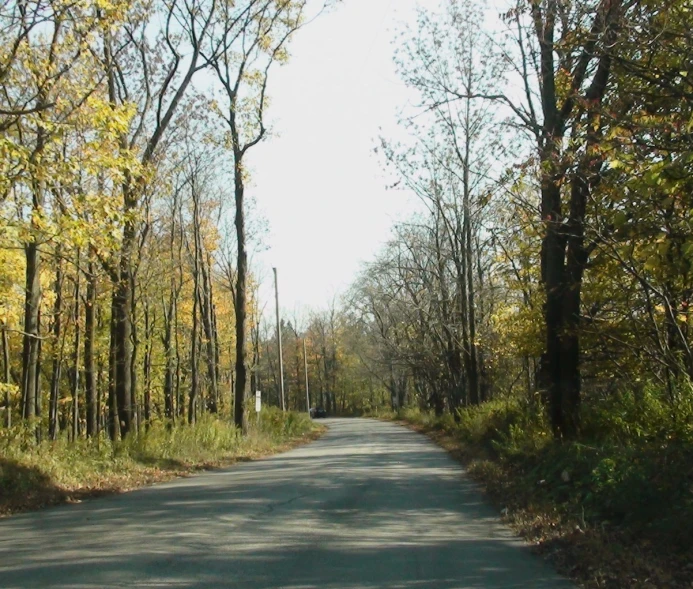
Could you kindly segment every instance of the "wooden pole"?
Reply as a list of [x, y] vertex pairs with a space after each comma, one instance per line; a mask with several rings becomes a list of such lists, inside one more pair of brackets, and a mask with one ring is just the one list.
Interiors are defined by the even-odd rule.
[[306, 401], [307, 405], [306, 410], [310, 415], [310, 403], [309, 388], [308, 371], [307, 364], [306, 343], [305, 336], [303, 339], [304, 365], [305, 376], [306, 394]]

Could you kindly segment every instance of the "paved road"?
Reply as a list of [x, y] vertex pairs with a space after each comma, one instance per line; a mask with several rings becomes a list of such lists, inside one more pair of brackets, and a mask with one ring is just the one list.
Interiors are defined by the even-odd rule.
[[373, 420], [325, 420], [331, 430], [319, 441], [279, 456], [116, 496], [0, 520], [0, 588], [68, 588], [142, 587], [267, 589], [272, 588], [310, 589], [314, 588], [567, 589], [573, 586], [555, 576], [548, 566], [505, 530], [454, 461], [422, 436], [395, 425]]

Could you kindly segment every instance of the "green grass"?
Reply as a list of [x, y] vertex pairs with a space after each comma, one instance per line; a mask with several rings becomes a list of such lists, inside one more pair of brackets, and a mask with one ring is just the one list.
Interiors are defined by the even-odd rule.
[[572, 517], [595, 523], [623, 524], [640, 532], [659, 532], [668, 540], [693, 545], [693, 530], [687, 522], [693, 521], [693, 412], [690, 405], [681, 404], [674, 409], [650, 391], [638, 399], [626, 394], [614, 397], [597, 405], [588, 406], [583, 413], [583, 434], [578, 442], [561, 442], [553, 439], [547, 422], [539, 408], [516, 400], [491, 402], [480, 406], [461, 410], [458, 423], [449, 415], [439, 418], [409, 410], [402, 413], [401, 418], [426, 428], [443, 430], [453, 435], [478, 457], [499, 463], [513, 473], [516, 485], [523, 486], [527, 495], [558, 505]]
[[284, 413], [274, 408], [265, 408], [258, 417], [251, 415], [247, 435], [243, 436], [231, 423], [206, 415], [193, 426], [184, 425], [168, 426], [163, 423], [156, 423], [146, 430], [121, 442], [112, 443], [106, 438], [69, 442], [64, 434], [58, 440], [35, 445], [31, 428], [23, 427], [0, 430], [0, 514], [22, 510], [108, 492], [117, 492], [191, 473], [201, 469], [223, 466], [273, 453], [315, 436], [318, 430], [307, 416], [290, 412]]
[[456, 421], [450, 414], [437, 418], [431, 414], [409, 409], [399, 412], [397, 417], [427, 432], [464, 461], [471, 475], [484, 484], [499, 507], [508, 508], [511, 522], [534, 542], [547, 544], [547, 551], [574, 550], [573, 562], [567, 567], [568, 571], [583, 566], [585, 570], [579, 577], [590, 586], [599, 586], [596, 571], [611, 569], [608, 574], [621, 579], [608, 587], [650, 587], [642, 580], [646, 577], [665, 579], [682, 571], [678, 564], [691, 562], [693, 541], [693, 414], [689, 391], [682, 391], [675, 405], [653, 387], [637, 395], [625, 393], [601, 400], [586, 401], [583, 408], [581, 438], [577, 441], [563, 442], [553, 439], [543, 411], [536, 405], [516, 399], [494, 401], [461, 410]]

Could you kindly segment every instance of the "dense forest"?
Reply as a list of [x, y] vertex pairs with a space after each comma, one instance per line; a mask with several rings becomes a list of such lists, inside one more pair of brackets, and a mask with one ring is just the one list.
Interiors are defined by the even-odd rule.
[[271, 69], [286, 62], [289, 38], [305, 24], [305, 2], [254, 0], [232, 3], [213, 0], [160, 2], [42, 0], [1, 2], [0, 99], [1, 223], [0, 231], [3, 376], [3, 425], [22, 424], [34, 428], [38, 439], [54, 439], [64, 430], [71, 438], [96, 436], [104, 430], [114, 440], [155, 421], [194, 423], [200, 412], [232, 411], [236, 426], [244, 426], [244, 401], [252, 368], [248, 344], [254, 318], [253, 277], [248, 268], [248, 250], [257, 238], [256, 222], [245, 217], [251, 205], [246, 197], [246, 154], [265, 137], [266, 92]]
[[[346, 294], [323, 310], [281, 321], [288, 408], [306, 410], [306, 385], [313, 404], [344, 415], [409, 405], [459, 418], [459, 409], [498, 399], [519, 399], [544, 417], [555, 439], [577, 439], [585, 433], [584, 415], [626, 398], [633, 402], [625, 422], [655, 404], [665, 427], [690, 428], [693, 355], [689, 325], [693, 284], [691, 216], [692, 37], [690, 3], [635, 0], [518, 0], [497, 16], [466, 0], [446, 0], [437, 8], [420, 9], [418, 22], [403, 28], [394, 54], [399, 76], [417, 100], [401, 113], [401, 134], [380, 139], [376, 150], [395, 190], [405, 189], [419, 196], [423, 211], [395, 228], [386, 246], [365, 266]], [[0, 97], [0, 244], [1, 408], [4, 427], [31, 427], [39, 439], [93, 437], [102, 432], [114, 440], [155, 422], [194, 422], [201, 413], [220, 414], [242, 428], [247, 392], [261, 389], [280, 406], [276, 332], [258, 296], [259, 278], [248, 257], [264, 233], [247, 196], [246, 154], [265, 137], [270, 72], [288, 59], [290, 38], [307, 22], [304, 1], [254, 0], [130, 1], [6, 0], [1, 4]]]

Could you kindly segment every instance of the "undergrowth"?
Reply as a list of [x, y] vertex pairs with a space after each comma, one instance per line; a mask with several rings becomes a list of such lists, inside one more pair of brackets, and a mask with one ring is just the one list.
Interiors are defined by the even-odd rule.
[[280, 450], [292, 443], [306, 438], [316, 430], [308, 416], [268, 407], [258, 415], [250, 414], [247, 435], [243, 436], [230, 422], [205, 415], [194, 425], [175, 425], [159, 422], [121, 442], [112, 442], [103, 436], [97, 439], [69, 441], [65, 432], [57, 440], [35, 444], [33, 430], [25, 426], [0, 430], [0, 514], [58, 502], [101, 492], [120, 491], [210, 467], [222, 466], [240, 460], [247, 460]]
[[496, 487], [513, 487], [505, 499], [521, 507], [536, 506], [560, 513], [562, 518], [585, 528], [589, 526], [615, 527], [636, 535], [653, 539], [660, 550], [686, 550], [693, 546], [693, 473], [693, 405], [690, 394], [682, 394], [674, 404], [652, 387], [639, 394], [624, 393], [600, 400], [591, 400], [583, 405], [581, 438], [576, 441], [556, 441], [539, 405], [516, 399], [491, 401], [479, 406], [461, 409], [456, 418], [448, 414], [440, 417], [410, 409], [402, 410], [397, 417], [431, 431], [442, 430], [459, 441], [462, 453], [470, 460], [470, 469], [483, 479], [495, 479]]

